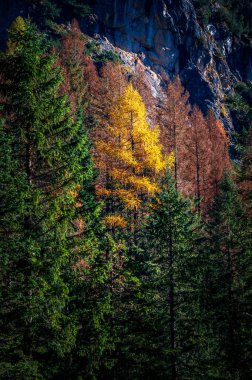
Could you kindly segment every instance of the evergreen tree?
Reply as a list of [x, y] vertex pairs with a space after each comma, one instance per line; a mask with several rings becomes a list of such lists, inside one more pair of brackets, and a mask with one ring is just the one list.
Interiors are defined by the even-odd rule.
[[208, 229], [207, 253], [208, 267], [205, 278], [205, 286], [207, 290], [205, 308], [206, 330], [208, 331], [209, 347], [210, 370], [208, 378], [225, 379], [243, 379], [251, 377], [251, 366], [248, 359], [251, 354], [251, 294], [249, 290], [251, 286], [251, 223], [245, 214], [236, 186], [228, 174], [224, 178], [212, 209]]
[[[110, 321], [112, 312], [110, 282], [110, 276], [112, 264], [112, 258], [116, 248], [116, 244], [110, 235], [106, 233], [105, 227], [101, 221], [101, 204], [96, 201], [94, 188], [95, 174], [91, 151], [92, 145], [84, 129], [85, 143], [82, 147], [82, 153], [85, 158], [82, 162], [83, 172], [85, 176], [84, 186], [80, 188], [78, 192], [73, 192], [76, 200], [76, 213], [73, 221], [74, 231], [71, 242], [72, 254], [66, 280], [70, 287], [70, 300], [68, 306], [70, 314], [78, 321], [78, 329], [74, 348], [70, 354], [62, 363], [62, 367], [59, 378], [75, 378], [92, 379], [99, 378], [102, 369], [112, 366], [109, 360], [110, 352], [114, 350], [114, 344], [110, 327]], [[86, 124], [85, 117], [80, 107], [76, 118]], [[107, 260], [107, 252], [111, 258], [111, 260]]]
[[4, 181], [3, 188], [11, 196], [3, 198], [0, 211], [4, 214], [1, 245], [1, 297], [4, 301], [1, 313], [1, 378], [55, 378], [60, 371], [61, 361], [72, 351], [78, 332], [78, 313], [71, 313], [72, 309], [70, 305], [71, 287], [69, 280], [79, 261], [87, 252], [87, 262], [89, 257], [86, 245], [91, 243], [80, 237], [81, 224], [90, 223], [86, 218], [87, 208], [85, 191], [92, 176], [87, 138], [81, 115], [74, 120], [69, 116], [70, 106], [66, 96], [59, 96], [59, 89], [62, 79], [60, 71], [55, 65], [56, 57], [46, 51], [46, 42], [44, 38], [29, 21], [24, 21], [25, 27], [20, 34], [17, 22], [11, 27], [9, 35], [9, 45], [13, 46], [1, 60], [0, 64], [3, 75], [1, 79], [1, 96], [6, 125], [1, 131], [1, 138], [4, 144], [1, 152], [4, 156], [2, 168]]
[[143, 232], [143, 240], [142, 253], [138, 257], [138, 273], [141, 277], [142, 283], [142, 294], [138, 294], [138, 302], [132, 307], [134, 319], [129, 322], [134, 342], [132, 350], [128, 350], [128, 357], [131, 374], [128, 378], [140, 379], [144, 378], [151, 379], [194, 379], [204, 378], [199, 366], [199, 347], [200, 343], [199, 336], [199, 285], [198, 281], [199, 261], [198, 255], [195, 249], [196, 233], [198, 226], [197, 217], [192, 213], [190, 203], [181, 197], [176, 190], [174, 181], [169, 176], [167, 183], [151, 203], [151, 212]]
[[23, 337], [21, 318], [21, 314], [24, 309], [25, 296], [27, 296], [24, 275], [20, 266], [22, 262], [22, 250], [24, 249], [22, 221], [26, 215], [27, 205], [27, 199], [29, 196], [29, 188], [24, 173], [20, 172], [18, 162], [15, 158], [16, 141], [14, 136], [10, 134], [8, 129], [3, 123], [0, 128], [0, 172], [1, 178], [0, 197], [1, 201], [0, 206], [1, 217], [0, 230], [1, 235], [0, 256], [0, 277], [1, 281], [0, 292], [1, 305], [0, 312], [0, 349], [1, 353], [0, 366], [0, 378], [15, 378], [18, 374], [22, 379], [26, 375], [31, 377], [31, 373], [37, 373], [36, 363], [30, 363], [29, 356], [22, 352], [22, 363], [18, 362], [19, 352], [19, 348], [22, 343]]

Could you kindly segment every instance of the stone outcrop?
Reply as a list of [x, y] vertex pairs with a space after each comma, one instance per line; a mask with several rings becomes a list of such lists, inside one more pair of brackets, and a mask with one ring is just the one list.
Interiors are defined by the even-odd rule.
[[[235, 82], [241, 79], [245, 81], [252, 80], [252, 46], [235, 38], [224, 24], [216, 24], [202, 25], [197, 18], [193, 3], [188, 0], [96, 0], [91, 2], [92, 12], [88, 20], [80, 20], [82, 29], [89, 35], [101, 42], [105, 49], [117, 49], [127, 64], [130, 62], [134, 65], [138, 59], [146, 67], [146, 71], [152, 85], [153, 93], [157, 92], [160, 84], [160, 79], [164, 81], [179, 74], [185, 87], [190, 93], [190, 99], [193, 104], [198, 104], [205, 113], [210, 106], [218, 114], [222, 111], [222, 116], [226, 122], [227, 129], [232, 126], [227, 113], [223, 111], [223, 99], [232, 89]], [[19, 14], [27, 15], [30, 11], [25, 4], [25, 0], [7, 1], [0, 3], [0, 16], [2, 24], [0, 28], [1, 39], [5, 38], [4, 31], [10, 22]], [[219, 3], [215, 3], [212, 7], [212, 21]], [[62, 21], [66, 21], [69, 16], [65, 15]]]
[[[146, 67], [159, 74], [165, 80], [179, 74], [185, 86], [190, 93], [191, 102], [199, 105], [204, 112], [210, 107], [218, 114], [223, 107], [221, 103], [225, 95], [231, 91], [234, 83], [240, 79], [247, 81], [252, 79], [252, 71], [251, 48], [236, 42], [234, 38], [225, 25], [218, 26], [211, 24], [202, 27], [198, 20], [192, 3], [188, 0], [97, 0], [93, 6], [92, 13], [88, 24], [83, 22], [82, 26], [88, 34], [93, 36], [106, 37], [115, 46], [126, 51], [136, 53]], [[223, 115], [229, 125], [229, 118]], [[213, 6], [213, 17], [215, 11]]]

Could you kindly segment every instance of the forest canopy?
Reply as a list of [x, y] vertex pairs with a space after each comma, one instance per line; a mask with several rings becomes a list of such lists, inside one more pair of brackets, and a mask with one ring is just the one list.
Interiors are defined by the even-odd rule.
[[[251, 202], [251, 111], [246, 107], [251, 101], [249, 88], [241, 86], [236, 96], [228, 100], [237, 116], [237, 123], [246, 124], [246, 136], [238, 135], [242, 146], [238, 165], [229, 158], [230, 139], [221, 120], [210, 109], [207, 116], [189, 102], [189, 95], [178, 76], [169, 81], [162, 91], [158, 105], [147, 83], [142, 67], [133, 72], [111, 53], [98, 60], [96, 52], [90, 53], [90, 43], [81, 32], [78, 22], [74, 19], [53, 47], [49, 38], [34, 23], [19, 16], [10, 26], [6, 51], [0, 54], [0, 235], [0, 379], [138, 380], [142, 379], [201, 380], [244, 380], [252, 377], [251, 357], [252, 347], [251, 324], [252, 319]], [[39, 1], [43, 10], [41, 17], [58, 18], [64, 7], [86, 14], [90, 10], [79, 1]], [[243, 12], [244, 1], [239, 5], [232, 2], [228, 12]], [[210, 2], [198, 2], [201, 8]]]

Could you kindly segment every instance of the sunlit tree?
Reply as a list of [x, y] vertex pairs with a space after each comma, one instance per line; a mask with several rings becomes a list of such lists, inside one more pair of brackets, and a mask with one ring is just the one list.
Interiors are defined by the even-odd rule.
[[105, 139], [95, 141], [96, 151], [96, 162], [101, 173], [97, 185], [97, 194], [107, 200], [107, 211], [113, 214], [119, 211], [121, 206], [125, 210], [137, 210], [141, 205], [144, 197], [155, 194], [159, 187], [156, 176], [163, 171], [166, 165], [165, 158], [162, 153], [162, 147], [159, 141], [159, 131], [158, 127], [151, 129], [148, 126], [146, 110], [142, 98], [130, 83], [122, 95], [111, 109], [109, 113], [110, 121], [105, 130]]

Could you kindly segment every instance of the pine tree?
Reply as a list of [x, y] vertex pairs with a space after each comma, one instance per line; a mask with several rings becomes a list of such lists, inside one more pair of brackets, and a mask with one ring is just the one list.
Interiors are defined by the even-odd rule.
[[[0, 316], [0, 334], [1, 338], [0, 345], [1, 354], [0, 367], [0, 375], [2, 379], [30, 376], [37, 374], [37, 363], [32, 363], [28, 355], [22, 354], [23, 358], [19, 362], [19, 351], [22, 344], [23, 336], [22, 330], [21, 315], [27, 303], [24, 298], [27, 294], [25, 280], [20, 265], [22, 262], [22, 252], [25, 246], [23, 239], [24, 238], [22, 221], [26, 214], [28, 206], [27, 201], [30, 195], [29, 187], [24, 173], [20, 171], [18, 160], [15, 159], [15, 153], [17, 141], [14, 135], [9, 133], [9, 130], [4, 121], [0, 128], [0, 167], [1, 181], [0, 194], [1, 198], [0, 207], [1, 216], [0, 231], [1, 235], [0, 254], [0, 277], [1, 281], [0, 294], [1, 301]], [[28, 321], [28, 316], [26, 312], [26, 318]]]
[[[109, 359], [111, 353], [114, 349], [113, 334], [111, 330], [110, 322], [112, 311], [110, 281], [111, 269], [113, 265], [113, 256], [116, 251], [116, 244], [110, 235], [105, 231], [105, 227], [101, 220], [101, 204], [96, 199], [94, 185], [96, 175], [91, 154], [92, 145], [89, 139], [87, 131], [84, 130], [85, 142], [82, 147], [82, 153], [86, 161], [82, 161], [83, 173], [85, 173], [85, 181], [84, 186], [74, 193], [77, 208], [74, 221], [74, 233], [71, 244], [72, 248], [72, 253], [69, 268], [67, 272], [67, 282], [70, 286], [70, 300], [68, 304], [69, 313], [78, 321], [78, 329], [74, 349], [62, 364], [61, 375], [77, 378], [82, 376], [86, 379], [99, 378], [101, 371], [111, 366]], [[77, 118], [85, 125], [85, 118], [80, 107]], [[106, 259], [109, 251], [109, 260]]]
[[[172, 379], [198, 379], [203, 377], [198, 363], [200, 355], [199, 351], [200, 339], [199, 322], [200, 318], [199, 305], [199, 289], [198, 274], [200, 269], [198, 254], [195, 248], [197, 233], [199, 227], [197, 217], [193, 214], [189, 201], [182, 198], [175, 188], [175, 182], [169, 177], [166, 185], [153, 201], [151, 205], [152, 212], [148, 219], [143, 233], [144, 239], [144, 256], [147, 261], [149, 276], [147, 291], [149, 299], [149, 306], [143, 302], [142, 308], [147, 307], [148, 311], [144, 319], [148, 330], [148, 345], [146, 341], [146, 349], [151, 360], [145, 364], [146, 370], [144, 374], [145, 378]], [[150, 294], [152, 294], [152, 300], [150, 303]], [[143, 278], [146, 283], [146, 274]]]
[[[69, 116], [70, 106], [66, 96], [59, 96], [59, 88], [62, 82], [62, 77], [59, 69], [55, 67], [56, 57], [46, 51], [46, 42], [44, 38], [29, 21], [24, 21], [25, 27], [20, 34], [15, 25], [10, 31], [9, 40], [15, 48], [1, 58], [1, 96], [5, 121], [5, 126], [1, 131], [6, 162], [1, 168], [4, 173], [5, 182], [4, 191], [10, 187], [10, 199], [4, 198], [1, 207], [4, 218], [1, 246], [1, 297], [5, 299], [1, 317], [2, 338], [1, 343], [1, 378], [54, 378], [60, 371], [61, 361], [73, 348], [78, 330], [78, 321], [76, 315], [71, 314], [69, 306], [72, 285], [68, 281], [71, 269], [78, 264], [80, 255], [85, 256], [85, 241], [76, 239], [82, 229], [81, 225], [87, 223], [84, 191], [92, 175], [87, 155], [87, 137], [81, 116], [77, 116], [75, 121]], [[12, 178], [14, 169], [18, 173]]]
[[244, 379], [251, 376], [251, 366], [249, 362], [249, 352], [251, 352], [251, 316], [251, 293], [249, 289], [251, 285], [251, 224], [244, 212], [243, 206], [236, 187], [230, 176], [226, 175], [221, 183], [220, 190], [213, 205], [208, 231], [209, 239], [207, 243], [208, 249], [208, 271], [206, 279], [207, 299], [207, 329], [210, 333], [209, 338], [212, 343], [209, 347], [212, 366], [209, 378], [238, 379]]
[[238, 180], [239, 191], [241, 194], [246, 211], [249, 216], [251, 216], [252, 210], [252, 146], [252, 128], [248, 133], [247, 141], [246, 141], [243, 153], [241, 157], [241, 164], [238, 171], [238, 176], [237, 180]]

